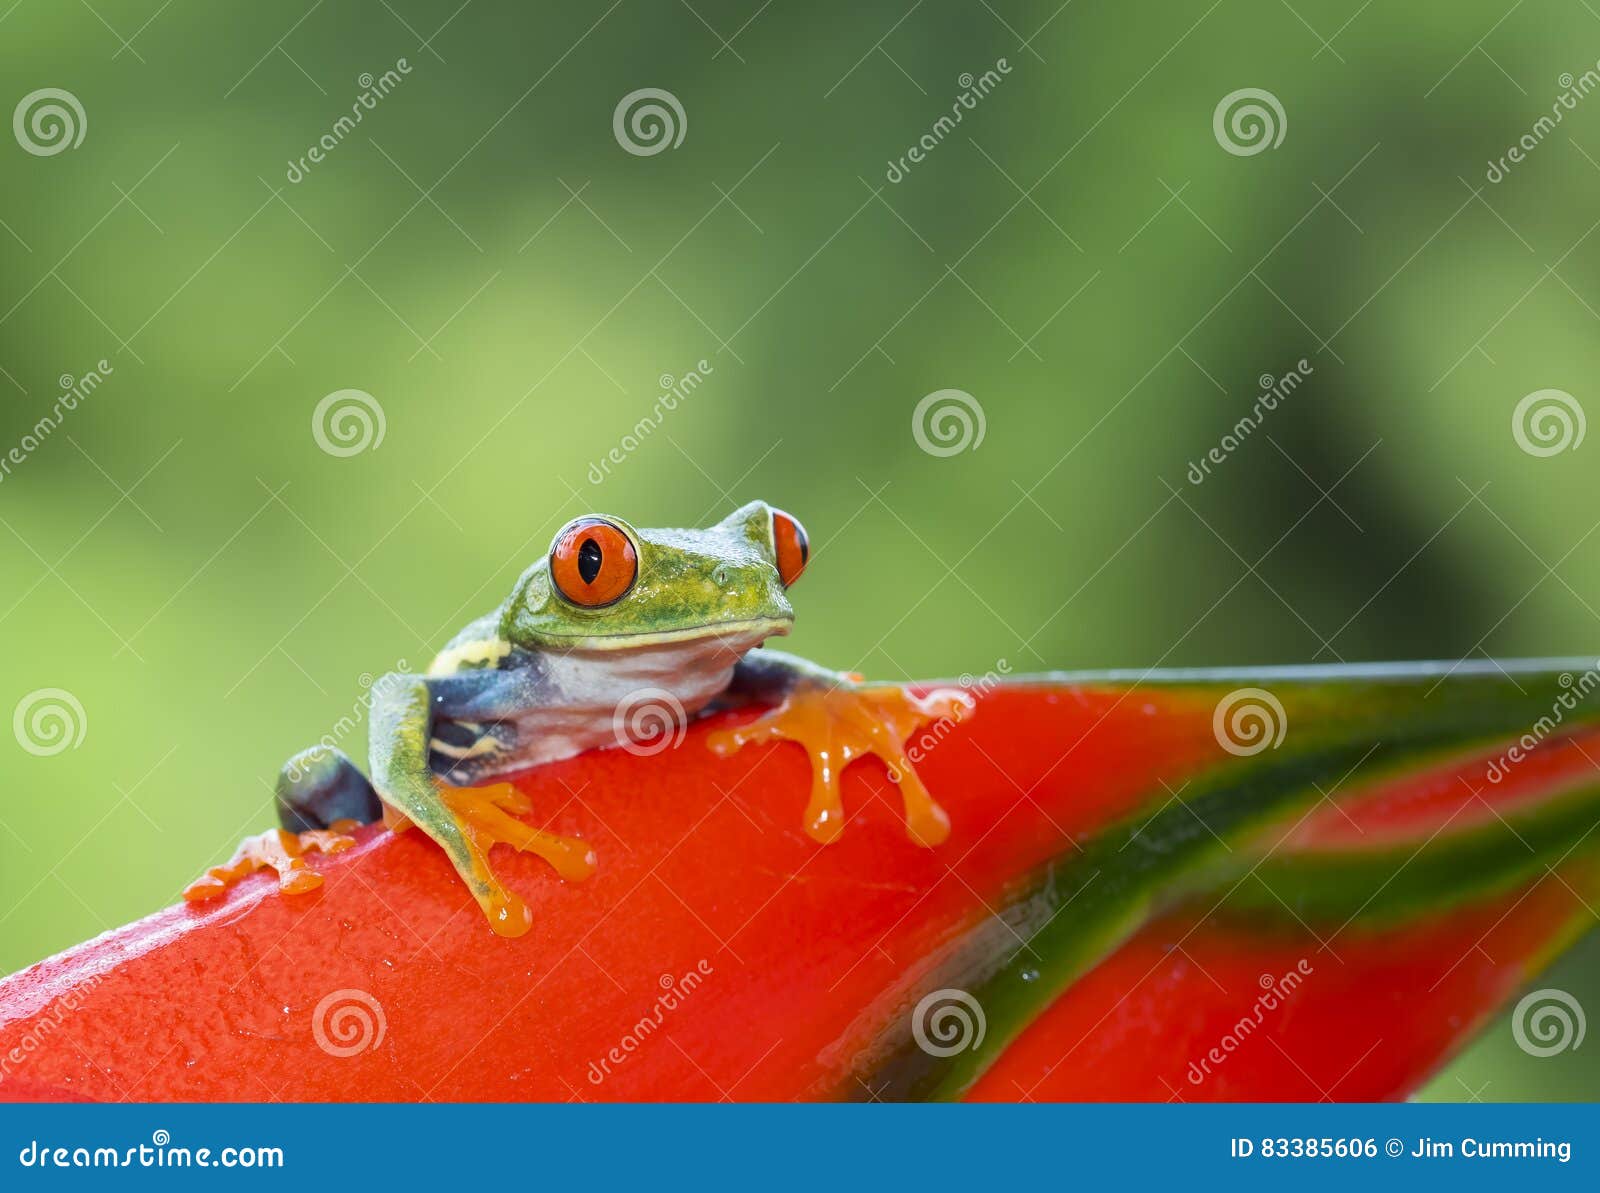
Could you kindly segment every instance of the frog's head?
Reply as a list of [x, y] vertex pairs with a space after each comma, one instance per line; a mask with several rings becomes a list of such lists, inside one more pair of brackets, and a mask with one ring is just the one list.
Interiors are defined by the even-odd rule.
[[731, 638], [748, 639], [748, 644], [789, 632], [795, 615], [785, 592], [805, 567], [809, 544], [797, 520], [759, 500], [742, 507], [707, 529], [640, 529], [609, 515], [584, 516], [570, 523], [556, 535], [548, 557], [524, 572], [502, 614], [501, 635], [512, 644], [528, 648], [624, 649], [630, 646]]

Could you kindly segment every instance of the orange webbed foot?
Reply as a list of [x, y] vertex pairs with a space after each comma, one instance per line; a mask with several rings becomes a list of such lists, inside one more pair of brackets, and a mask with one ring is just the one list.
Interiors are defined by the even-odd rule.
[[[490, 850], [499, 843], [542, 857], [567, 881], [579, 882], [589, 877], [596, 869], [596, 857], [588, 842], [532, 827], [515, 818], [532, 808], [527, 796], [511, 785], [502, 783], [478, 787], [438, 786], [440, 801], [456, 830], [466, 853], [457, 864], [495, 933], [513, 938], [529, 931], [533, 916], [521, 898], [501, 884], [488, 861]], [[407, 822], [390, 824], [397, 830], [409, 826]]]
[[359, 826], [352, 820], [336, 821], [329, 829], [295, 833], [282, 829], [273, 829], [245, 839], [227, 864], [210, 868], [183, 891], [183, 899], [192, 902], [220, 898], [229, 888], [257, 870], [271, 868], [278, 874], [279, 890], [286, 894], [302, 894], [320, 887], [325, 879], [310, 867], [304, 855], [313, 851], [329, 854], [342, 852], [356, 843], [349, 833]]
[[949, 818], [928, 792], [916, 773], [907, 739], [923, 726], [942, 719], [958, 721], [976, 708], [974, 699], [958, 689], [936, 689], [918, 697], [899, 686], [857, 686], [848, 675], [839, 685], [802, 681], [791, 690], [780, 705], [747, 724], [710, 734], [708, 744], [715, 753], [726, 757], [746, 744], [776, 740], [792, 740], [806, 747], [813, 760], [813, 787], [805, 818], [806, 833], [821, 843], [833, 842], [842, 831], [844, 818], [840, 790], [840, 774], [853, 759], [870, 754], [881, 757], [901, 791], [907, 834], [917, 844], [933, 847], [947, 839], [950, 829]]
[[484, 857], [494, 844], [505, 843], [519, 851], [532, 853], [545, 859], [567, 881], [578, 882], [588, 878], [596, 869], [596, 858], [590, 843], [580, 838], [568, 837], [532, 827], [514, 817], [531, 811], [531, 802], [526, 795], [512, 785], [504, 783], [478, 787], [440, 787], [441, 798], [474, 848]]
[[[531, 811], [531, 800], [512, 784], [503, 783], [472, 787], [456, 787], [433, 781], [437, 802], [421, 809], [428, 817], [422, 826], [443, 845], [496, 934], [509, 937], [521, 936], [531, 928], [533, 916], [523, 901], [500, 882], [489, 863], [490, 852], [498, 843], [543, 857], [566, 881], [580, 882], [593, 875], [598, 861], [588, 841], [533, 828], [516, 818]], [[417, 818], [386, 802], [383, 808], [383, 824], [397, 834], [419, 826]]]

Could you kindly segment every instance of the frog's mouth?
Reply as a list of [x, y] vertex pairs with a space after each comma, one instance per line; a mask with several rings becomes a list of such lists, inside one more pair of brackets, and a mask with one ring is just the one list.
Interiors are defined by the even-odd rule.
[[740, 651], [758, 645], [768, 637], [788, 635], [793, 626], [793, 617], [777, 617], [706, 623], [700, 626], [678, 627], [668, 630], [639, 632], [621, 631], [610, 634], [541, 634], [541, 638], [551, 645], [569, 649], [623, 649], [632, 647], [707, 642], [723, 638], [728, 648]]

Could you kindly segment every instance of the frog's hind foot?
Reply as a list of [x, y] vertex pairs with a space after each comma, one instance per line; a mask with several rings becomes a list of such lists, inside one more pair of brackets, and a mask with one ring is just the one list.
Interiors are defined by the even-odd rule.
[[280, 891], [285, 894], [304, 894], [319, 888], [324, 882], [322, 874], [310, 867], [305, 855], [314, 852], [329, 854], [338, 853], [355, 846], [355, 838], [347, 834], [360, 826], [349, 820], [338, 820], [327, 828], [298, 832], [275, 828], [244, 839], [231, 859], [223, 865], [212, 868], [185, 888], [183, 898], [189, 902], [204, 902], [222, 897], [232, 887], [257, 870], [270, 869], [276, 873]]
[[351, 760], [338, 749], [319, 745], [291, 757], [280, 771], [274, 793], [281, 827], [246, 838], [226, 864], [211, 868], [182, 892], [186, 901], [199, 902], [220, 898], [232, 887], [257, 870], [270, 869], [277, 874], [280, 890], [286, 894], [304, 894], [321, 886], [324, 878], [307, 862], [308, 853], [338, 854], [356, 844], [351, 831], [381, 818], [382, 805], [374, 789]]
[[382, 804], [372, 785], [353, 762], [340, 750], [319, 744], [296, 754], [285, 763], [278, 776], [275, 792], [279, 821], [283, 828], [295, 833], [326, 829], [339, 821], [353, 821], [361, 825], [377, 821], [382, 816]]

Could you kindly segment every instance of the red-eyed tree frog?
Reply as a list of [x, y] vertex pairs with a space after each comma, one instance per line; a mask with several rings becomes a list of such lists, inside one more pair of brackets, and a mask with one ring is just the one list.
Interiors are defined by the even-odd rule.
[[580, 881], [594, 871], [596, 857], [587, 842], [531, 828], [513, 815], [530, 811], [527, 798], [501, 777], [589, 749], [619, 744], [619, 711], [641, 692], [655, 693], [683, 717], [754, 701], [775, 706], [750, 722], [709, 735], [709, 748], [726, 755], [751, 742], [783, 739], [801, 743], [812, 755], [814, 782], [804, 828], [818, 842], [832, 841], [843, 829], [839, 773], [855, 757], [874, 753], [887, 763], [903, 797], [907, 833], [918, 845], [935, 846], [948, 837], [949, 820], [916, 776], [906, 742], [925, 723], [971, 712], [973, 700], [955, 688], [918, 696], [758, 646], [789, 632], [795, 616], [787, 592], [803, 573], [811, 553], [805, 530], [791, 515], [756, 500], [706, 529], [640, 529], [612, 515], [582, 516], [559, 530], [547, 555], [525, 571], [502, 606], [465, 626], [435, 658], [426, 675], [392, 674], [374, 683], [369, 736], [370, 782], [341, 750], [321, 744], [290, 758], [275, 789], [282, 828], [247, 840], [229, 864], [212, 869], [185, 892], [187, 899], [213, 898], [251, 870], [271, 865], [290, 894], [321, 884], [304, 855], [348, 849], [350, 827], [382, 818], [394, 829], [417, 826], [444, 850], [497, 933], [514, 936], [527, 931], [531, 919], [523, 903], [495, 878], [489, 852], [500, 842], [542, 856], [567, 881]]

